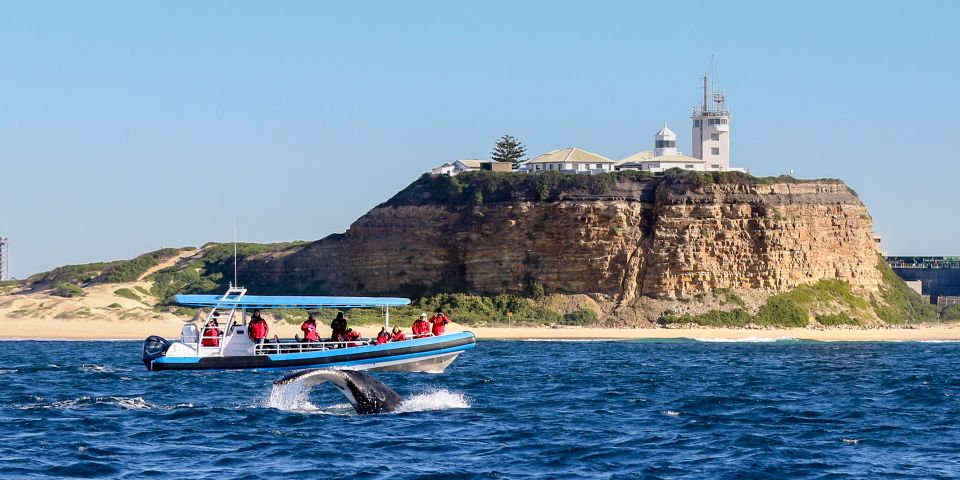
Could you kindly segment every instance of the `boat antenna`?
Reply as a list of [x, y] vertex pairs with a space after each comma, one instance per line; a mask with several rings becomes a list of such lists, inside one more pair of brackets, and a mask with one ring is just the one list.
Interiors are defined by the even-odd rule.
[[235, 219], [233, 223], [234, 237], [234, 287], [238, 286], [237, 263], [237, 224]]

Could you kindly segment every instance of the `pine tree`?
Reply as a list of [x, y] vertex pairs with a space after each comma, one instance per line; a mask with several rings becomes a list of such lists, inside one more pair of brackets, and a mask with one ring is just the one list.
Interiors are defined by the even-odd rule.
[[494, 149], [491, 153], [491, 160], [499, 162], [508, 162], [512, 163], [514, 168], [518, 167], [520, 162], [526, 153], [526, 147], [514, 137], [510, 135], [503, 135], [496, 143]]

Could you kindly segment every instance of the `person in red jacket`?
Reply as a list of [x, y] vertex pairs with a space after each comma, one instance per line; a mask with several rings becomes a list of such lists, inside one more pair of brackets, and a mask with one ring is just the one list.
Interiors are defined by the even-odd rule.
[[260, 310], [253, 310], [252, 318], [248, 326], [248, 336], [256, 343], [262, 345], [269, 332], [269, 327], [265, 320], [262, 318]]
[[219, 345], [220, 334], [221, 334], [217, 320], [219, 316], [219, 312], [213, 312], [211, 319], [205, 326], [202, 336], [201, 345], [211, 347], [218, 347]]
[[304, 333], [303, 342], [315, 342], [319, 341], [319, 335], [317, 329], [316, 317], [317, 313], [311, 313], [306, 321], [302, 324], [300, 328]]
[[413, 338], [420, 338], [424, 337], [429, 336], [430, 329], [430, 325], [427, 321], [427, 313], [421, 313], [420, 317], [413, 324], [411, 328], [413, 334]]
[[433, 317], [428, 321], [433, 324], [432, 331], [432, 335], [436, 336], [444, 335], [445, 327], [450, 321], [448, 317], [439, 309], [438, 309]]
[[356, 331], [348, 327], [341, 337], [343, 341], [352, 342], [347, 345], [349, 347], [353, 347], [359, 345], [355, 342], [360, 339], [360, 334]]
[[378, 334], [376, 340], [376, 344], [378, 345], [387, 343], [391, 337], [390, 333], [387, 331], [385, 325]]
[[397, 326], [393, 326], [392, 333], [390, 341], [397, 342], [406, 340], [405, 336], [401, 329]]

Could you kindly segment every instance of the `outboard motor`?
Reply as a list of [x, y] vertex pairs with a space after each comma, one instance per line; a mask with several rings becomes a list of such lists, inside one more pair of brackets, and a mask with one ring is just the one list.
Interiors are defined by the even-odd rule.
[[159, 336], [152, 335], [145, 340], [143, 345], [142, 356], [143, 361], [146, 367], [150, 370], [152, 361], [157, 358], [164, 356], [171, 345], [169, 341]]

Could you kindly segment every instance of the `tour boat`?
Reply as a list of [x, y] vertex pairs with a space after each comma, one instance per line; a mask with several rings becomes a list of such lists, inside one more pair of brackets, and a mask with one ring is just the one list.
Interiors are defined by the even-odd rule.
[[[464, 351], [475, 348], [475, 336], [470, 332], [460, 332], [389, 342], [378, 345], [366, 338], [352, 341], [323, 341], [312, 342], [271, 337], [261, 343], [255, 342], [247, 335], [248, 311], [278, 309], [335, 309], [380, 308], [386, 327], [390, 330], [390, 307], [408, 305], [411, 300], [403, 298], [299, 296], [264, 296], [246, 295], [246, 289], [231, 285], [225, 295], [176, 295], [176, 302], [183, 306], [209, 308], [202, 323], [189, 322], [184, 325], [179, 339], [168, 340], [158, 336], [150, 336], [144, 341], [142, 359], [148, 370], [291, 369], [323, 367], [359, 370], [402, 371], [441, 373]], [[202, 340], [215, 337], [203, 327], [214, 317], [218, 320], [220, 332], [215, 342]], [[203, 344], [216, 343], [216, 347]]]

